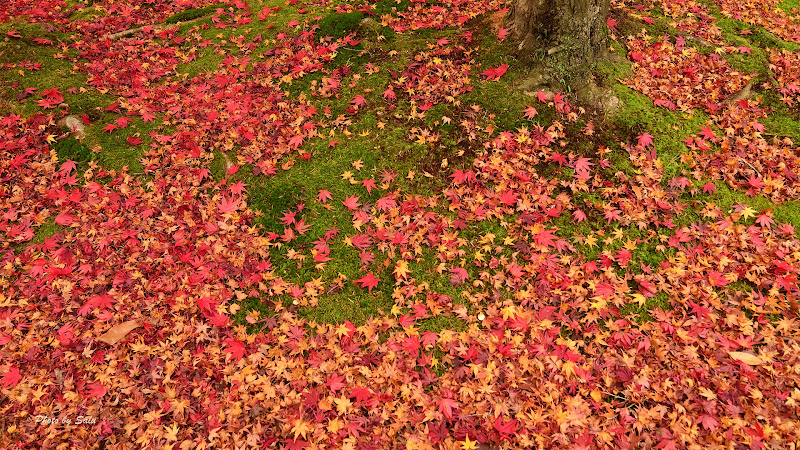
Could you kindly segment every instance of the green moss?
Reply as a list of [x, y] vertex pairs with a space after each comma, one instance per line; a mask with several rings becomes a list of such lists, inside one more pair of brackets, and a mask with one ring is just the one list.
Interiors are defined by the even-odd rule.
[[216, 4], [205, 7], [185, 10], [174, 15], [166, 19], [163, 23], [169, 24], [173, 24], [190, 21], [203, 16], [213, 13], [218, 8], [227, 6], [223, 4]]
[[386, 15], [395, 15], [399, 12], [407, 11], [411, 5], [411, 0], [381, 0], [374, 4], [372, 12], [379, 17]]
[[317, 32], [317, 36], [330, 36], [334, 38], [340, 38], [355, 31], [358, 27], [364, 17], [364, 13], [357, 11], [346, 13], [336, 13], [330, 14], [322, 18], [319, 23], [319, 29]]
[[86, 168], [88, 162], [94, 159], [94, 156], [89, 148], [85, 145], [71, 136], [59, 140], [52, 148], [57, 152], [59, 160], [64, 161], [71, 160], [79, 164], [79, 168]]
[[35, 230], [34, 238], [29, 243], [36, 244], [43, 244], [45, 240], [53, 236], [53, 235], [64, 228], [59, 225], [55, 224], [55, 217], [51, 216]]
[[640, 306], [638, 303], [629, 303], [620, 309], [620, 316], [623, 317], [633, 316], [632, 319], [639, 324], [652, 321], [653, 319], [651, 312], [655, 307], [663, 310], [667, 310], [671, 309], [669, 297], [665, 292], [659, 292], [654, 296], [647, 299], [644, 304]]

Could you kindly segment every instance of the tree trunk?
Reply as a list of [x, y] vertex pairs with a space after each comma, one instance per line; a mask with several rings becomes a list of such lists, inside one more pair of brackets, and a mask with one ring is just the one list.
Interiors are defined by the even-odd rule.
[[552, 56], [576, 69], [585, 66], [604, 54], [606, 49], [606, 37], [605, 22], [610, 0], [516, 0], [514, 5], [512, 29], [520, 43], [519, 48], [522, 52], [542, 51], [546, 58]]

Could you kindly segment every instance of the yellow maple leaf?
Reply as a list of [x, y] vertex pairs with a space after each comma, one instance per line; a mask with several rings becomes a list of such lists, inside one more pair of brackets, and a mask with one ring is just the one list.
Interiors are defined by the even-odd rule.
[[404, 260], [400, 260], [396, 265], [393, 272], [397, 280], [401, 279], [407, 279], [410, 272], [411, 272], [408, 266], [408, 263]]
[[169, 441], [177, 441], [178, 437], [177, 436], [179, 429], [177, 425], [173, 423], [173, 427], [166, 427], [165, 425], [166, 433], [164, 436], [165, 439]]
[[298, 436], [302, 436], [305, 440], [307, 437], [307, 433], [313, 430], [312, 426], [308, 423], [301, 420], [297, 420], [291, 430], [294, 434], [294, 439], [296, 440]]
[[477, 445], [477, 441], [471, 441], [468, 436], [467, 436], [463, 442], [461, 442], [461, 446], [462, 450], [474, 450], [478, 448]]
[[755, 217], [757, 212], [756, 210], [748, 206], [749, 207], [747, 207], [741, 211], [741, 217], [745, 220], [749, 219], [747, 218]]

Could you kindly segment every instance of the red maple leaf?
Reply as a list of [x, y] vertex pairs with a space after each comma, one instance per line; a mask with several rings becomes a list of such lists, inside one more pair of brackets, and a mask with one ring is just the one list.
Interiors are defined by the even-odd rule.
[[704, 193], [708, 194], [712, 194], [716, 192], [717, 191], [717, 187], [715, 183], [710, 181], [701, 186]]
[[366, 401], [373, 397], [373, 392], [368, 388], [360, 385], [356, 385], [351, 391], [350, 397], [362, 402]]
[[518, 425], [516, 420], [511, 420], [507, 422], [503, 421], [501, 416], [498, 416], [494, 422], [494, 428], [502, 435], [506, 438], [511, 435], [515, 433]]
[[523, 117], [527, 119], [533, 119], [538, 113], [538, 112], [534, 107], [530, 106], [528, 106], [524, 111], [524, 115]]
[[555, 242], [555, 238], [558, 238], [553, 233], [553, 231], [549, 229], [546, 229], [532, 236], [536, 244], [546, 246], [553, 246]]
[[609, 222], [613, 220], [619, 221], [621, 217], [622, 211], [617, 209], [612, 209], [614, 210], [608, 209], [610, 210], [606, 210], [603, 214], [604, 218]]
[[360, 233], [353, 236], [350, 240], [353, 245], [360, 250], [364, 250], [372, 244], [372, 238], [368, 234]]
[[245, 183], [241, 181], [237, 181], [231, 185], [229, 189], [232, 194], [237, 195], [237, 196], [247, 192], [246, 185]]
[[72, 224], [74, 222], [75, 218], [71, 214], [62, 212], [57, 215], [55, 219], [55, 223], [62, 226], [68, 226]]
[[710, 271], [708, 274], [708, 278], [711, 285], [717, 287], [723, 287], [729, 284], [731, 282], [727, 278], [723, 276], [723, 274], [717, 271]]
[[352, 195], [354, 196], [349, 196], [341, 203], [345, 206], [350, 210], [354, 210], [358, 209], [361, 204], [358, 201], [360, 197], [358, 196]]
[[518, 194], [514, 191], [510, 189], [505, 189], [501, 194], [499, 198], [500, 202], [505, 205], [511, 206], [516, 203], [518, 198]]
[[443, 414], [445, 418], [449, 420], [453, 418], [453, 410], [459, 409], [458, 402], [453, 399], [449, 398], [441, 398], [438, 403], [438, 410]]
[[317, 201], [321, 203], [326, 204], [328, 200], [332, 198], [332, 195], [330, 191], [326, 190], [319, 190], [317, 198]]
[[374, 262], [375, 256], [372, 252], [367, 251], [363, 251], [359, 254], [359, 258], [360, 260], [362, 265], [367, 266], [373, 262]]
[[397, 202], [392, 198], [388, 196], [384, 196], [377, 200], [374, 207], [380, 211], [386, 211], [397, 206]]
[[376, 185], [375, 180], [371, 179], [366, 179], [362, 181], [362, 186], [364, 186], [367, 190], [369, 195], [370, 192], [371, 194], [371, 190], [376, 188]]
[[774, 221], [768, 214], [764, 213], [757, 217], [755, 223], [756, 223], [763, 227], [767, 227], [775, 223], [774, 222]]
[[511, 263], [508, 268], [508, 271], [511, 276], [515, 278], [521, 278], [524, 274], [524, 267], [520, 266], [515, 263]]
[[646, 148], [653, 143], [653, 136], [646, 132], [645, 133], [637, 137], [638, 143], [640, 145], [645, 148]]
[[358, 107], [362, 106], [366, 104], [366, 100], [363, 95], [358, 94], [360, 95], [356, 95], [356, 96], [350, 103], [355, 106]]
[[550, 93], [547, 93], [540, 89], [537, 93], [537, 99], [541, 102], [545, 103], [549, 101], [550, 99]]
[[499, 42], [503, 42], [510, 33], [510, 28], [502, 28], [500, 29], [499, 29], [497, 37]]
[[141, 115], [143, 122], [147, 123], [149, 122], [153, 122], [156, 117], [156, 116], [151, 113], [147, 111], [142, 111]]
[[361, 284], [361, 288], [368, 288], [368, 292], [371, 293], [371, 290], [377, 286], [379, 282], [379, 278], [375, 277], [371, 271], [368, 274], [361, 278], [355, 281]]
[[102, 383], [96, 382], [98, 383], [94, 383], [87, 385], [86, 391], [89, 397], [97, 398], [101, 398], [107, 393], [108, 389]]
[[462, 284], [465, 280], [469, 279], [469, 275], [466, 269], [460, 267], [450, 268], [451, 277], [450, 275], [450, 284], [456, 286]]
[[765, 184], [760, 177], [756, 177], [755, 175], [751, 175], [748, 179], [748, 184], [752, 187], [756, 189], [760, 189], [764, 187], [766, 185]]
[[486, 70], [481, 74], [486, 77], [487, 81], [497, 81], [501, 76], [505, 74], [508, 68], [508, 65], [503, 63], [499, 66], [495, 68], [491, 68]]
[[698, 422], [707, 430], [712, 431], [717, 428], [719, 424], [717, 420], [712, 416], [707, 414], [703, 414], [698, 418]]
[[590, 167], [594, 165], [589, 158], [581, 157], [575, 162], [574, 167], [577, 172], [590, 172]]
[[137, 146], [141, 144], [142, 144], [143, 141], [139, 138], [134, 136], [128, 136], [126, 139], [129, 144], [133, 146]]
[[224, 214], [227, 213], [231, 213], [239, 209], [239, 205], [240, 203], [238, 199], [231, 198], [230, 199], [223, 197], [220, 202], [219, 207], [219, 211]]
[[17, 385], [22, 378], [18, 368], [15, 366], [10, 366], [7, 372], [3, 373], [2, 377], [2, 381], [0, 381], [5, 387], [13, 387]]
[[240, 359], [246, 355], [246, 349], [243, 343], [233, 338], [228, 338], [223, 341], [227, 346], [224, 351], [230, 354], [237, 359]]
[[115, 124], [116, 124], [118, 128], [126, 128], [130, 123], [130, 119], [126, 117], [120, 117], [115, 120]]
[[336, 374], [331, 374], [333, 375], [328, 375], [326, 381], [326, 385], [334, 392], [338, 391], [346, 386], [345, 376]]
[[289, 146], [295, 149], [296, 149], [301, 145], [302, 145], [304, 139], [302, 135], [296, 135], [292, 137], [291, 137], [288, 142]]
[[701, 127], [701, 131], [700, 135], [705, 139], [710, 140], [717, 136], [715, 134], [712, 129], [711, 131], [710, 125], [705, 127]]

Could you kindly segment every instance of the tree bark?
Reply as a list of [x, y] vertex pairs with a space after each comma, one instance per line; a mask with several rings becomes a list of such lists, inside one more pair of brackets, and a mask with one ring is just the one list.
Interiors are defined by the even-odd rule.
[[512, 29], [519, 42], [519, 50], [523, 52], [543, 51], [547, 58], [555, 55], [557, 59], [577, 68], [586, 65], [604, 54], [606, 50], [606, 27], [604, 22], [608, 12], [609, 0], [516, 0], [512, 17], [513, 22]]

